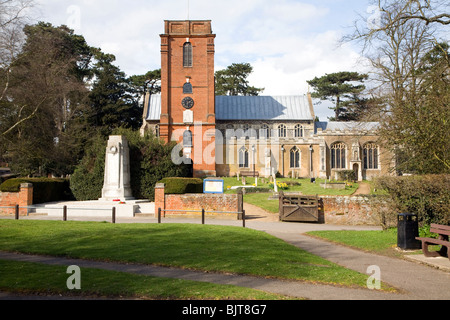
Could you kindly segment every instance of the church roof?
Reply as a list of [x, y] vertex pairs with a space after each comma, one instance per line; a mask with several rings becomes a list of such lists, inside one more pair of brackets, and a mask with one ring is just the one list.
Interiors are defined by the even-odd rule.
[[308, 99], [306, 95], [300, 95], [298, 96], [216, 96], [216, 119], [224, 121], [231, 120], [245, 120], [249, 121], [262, 120], [315, 120], [311, 110]]
[[378, 130], [381, 123], [377, 122], [340, 122], [332, 121], [330, 122], [315, 122], [316, 132], [319, 128], [324, 132], [343, 132], [347, 131], [356, 132], [369, 132]]
[[[299, 95], [297, 96], [216, 96], [216, 120], [221, 121], [235, 121], [244, 120], [248, 121], [281, 120], [314, 120], [313, 110], [307, 95]], [[160, 119], [161, 111], [161, 95], [152, 95], [149, 102], [146, 120], [155, 121]]]

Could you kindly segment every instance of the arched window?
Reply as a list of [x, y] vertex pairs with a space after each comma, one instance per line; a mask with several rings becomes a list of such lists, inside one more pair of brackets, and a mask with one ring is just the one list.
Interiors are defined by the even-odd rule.
[[346, 145], [343, 143], [337, 142], [339, 143], [334, 143], [331, 147], [331, 168], [334, 169], [345, 169], [346, 167]]
[[364, 145], [363, 150], [363, 155], [364, 169], [378, 169], [378, 160], [379, 156], [378, 147], [379, 146], [374, 143], [368, 143]]
[[268, 125], [267, 124], [263, 124], [260, 130], [260, 137], [264, 139], [270, 139], [271, 135], [270, 134], [270, 129]]
[[188, 148], [189, 148], [193, 146], [193, 139], [192, 132], [188, 130], [186, 130], [183, 135], [183, 147]]
[[242, 147], [239, 152], [239, 168], [248, 168], [249, 166], [249, 155], [248, 150], [244, 147]]
[[295, 138], [299, 138], [303, 137], [303, 129], [302, 125], [298, 124], [295, 127], [294, 133], [295, 137]]
[[282, 124], [278, 126], [278, 137], [281, 138], [285, 138], [287, 135], [287, 130], [285, 125], [283, 124]]
[[186, 42], [183, 47], [183, 66], [186, 67], [192, 67], [193, 65], [193, 52], [192, 45], [190, 42]]
[[290, 152], [290, 168], [296, 169], [300, 168], [300, 151], [297, 147], [293, 147]]
[[160, 136], [160, 125], [156, 125], [155, 128], [155, 136], [159, 138]]

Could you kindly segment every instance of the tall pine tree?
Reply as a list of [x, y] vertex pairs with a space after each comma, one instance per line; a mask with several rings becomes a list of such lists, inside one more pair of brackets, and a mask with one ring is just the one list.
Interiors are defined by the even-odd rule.
[[366, 87], [362, 83], [368, 79], [368, 75], [355, 72], [341, 72], [337, 73], [327, 74], [319, 78], [317, 77], [312, 80], [308, 81], [308, 83], [315, 91], [311, 94], [313, 98], [317, 98], [323, 100], [328, 100], [334, 102], [335, 106], [331, 108], [335, 113], [335, 117], [329, 120], [340, 121], [344, 121], [357, 120], [360, 108], [364, 106], [365, 101], [359, 97]]

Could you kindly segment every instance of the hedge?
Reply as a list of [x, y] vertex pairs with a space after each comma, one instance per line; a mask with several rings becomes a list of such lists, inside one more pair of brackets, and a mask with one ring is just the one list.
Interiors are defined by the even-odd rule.
[[38, 204], [59, 201], [73, 200], [73, 196], [70, 190], [70, 185], [69, 180], [65, 179], [34, 178], [16, 178], [7, 180], [0, 185], [0, 192], [19, 192], [21, 183], [29, 183], [33, 184], [33, 204]]
[[198, 193], [203, 193], [203, 180], [196, 178], [181, 178], [174, 177], [170, 178], [165, 178], [159, 181], [159, 183], [165, 183], [165, 194], [175, 194]]
[[421, 225], [427, 225], [431, 223], [446, 224], [450, 224], [450, 216], [448, 207], [450, 202], [450, 175], [440, 175], [404, 176], [402, 177], [386, 177], [378, 178], [374, 187], [384, 190], [386, 194], [385, 198], [390, 205], [391, 219], [395, 219], [398, 213], [410, 213], [417, 214]]

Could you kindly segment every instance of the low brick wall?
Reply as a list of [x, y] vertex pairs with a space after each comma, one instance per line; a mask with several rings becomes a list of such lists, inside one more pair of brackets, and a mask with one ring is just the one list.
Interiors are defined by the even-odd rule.
[[[236, 194], [164, 194], [164, 185], [158, 184], [155, 188], [155, 213], [157, 214], [159, 208], [166, 210], [165, 215], [200, 215], [203, 208], [206, 211], [214, 211], [219, 213], [207, 213], [209, 215], [229, 215], [237, 217], [239, 212], [242, 212], [243, 208], [242, 195]], [[169, 210], [181, 210], [186, 212], [171, 211]], [[231, 212], [229, 213], [220, 213], [221, 212]]]
[[[17, 204], [20, 207], [19, 212], [20, 215], [28, 215], [28, 209], [24, 208], [33, 204], [33, 188], [32, 184], [25, 183], [21, 185], [20, 192], [0, 192], [0, 207], [15, 207]], [[15, 208], [0, 208], [0, 214], [12, 215], [15, 214]]]
[[369, 198], [360, 196], [322, 196], [324, 204], [325, 216], [325, 223], [330, 224], [353, 225], [379, 225], [378, 216], [375, 215], [369, 203]]

